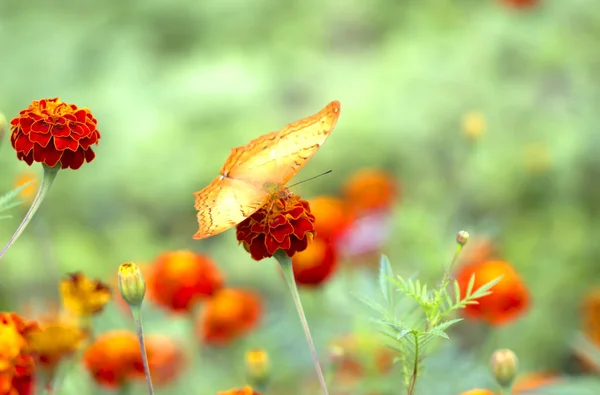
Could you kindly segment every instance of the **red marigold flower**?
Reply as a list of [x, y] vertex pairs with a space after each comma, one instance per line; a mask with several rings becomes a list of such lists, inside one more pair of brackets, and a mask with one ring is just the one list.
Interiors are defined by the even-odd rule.
[[128, 381], [142, 376], [144, 372], [138, 340], [136, 334], [132, 332], [124, 330], [114, 330], [105, 333], [98, 337], [85, 351], [83, 359], [84, 365], [98, 384], [105, 387], [112, 388], [119, 388]]
[[222, 288], [224, 280], [222, 275], [212, 260], [204, 255], [186, 250], [166, 252], [158, 256], [153, 265], [150, 274], [151, 280], [146, 282], [147, 289], [156, 303], [175, 312], [189, 312], [198, 301], [212, 295], [217, 291]]
[[218, 392], [217, 395], [262, 395], [262, 394], [258, 392], [253, 390], [250, 386], [246, 386], [240, 389], [232, 389], [225, 391]]
[[473, 291], [498, 277], [503, 276], [501, 280], [491, 289], [491, 294], [477, 299], [478, 304], [468, 305], [462, 310], [467, 317], [486, 321], [488, 324], [496, 326], [508, 323], [519, 317], [529, 307], [529, 293], [525, 284], [510, 264], [500, 260], [492, 260], [461, 267], [456, 277], [462, 297], [465, 295], [472, 275], [475, 275]]
[[26, 322], [18, 315], [14, 313], [0, 313], [0, 394], [15, 395], [26, 395], [33, 394], [34, 382], [34, 360], [28, 349], [27, 335], [33, 330], [37, 329], [37, 324], [33, 322]]
[[259, 260], [273, 256], [277, 250], [281, 249], [291, 258], [295, 253], [307, 249], [309, 239], [315, 235], [315, 218], [310, 209], [309, 203], [299, 197], [288, 192], [285, 197], [277, 196], [241, 223], [237, 225], [236, 232], [237, 239], [251, 255], [254, 260]]
[[198, 336], [206, 343], [217, 345], [224, 345], [247, 333], [255, 327], [262, 315], [262, 302], [258, 295], [251, 291], [240, 289], [223, 289], [217, 293], [205, 303], [202, 313], [198, 317], [196, 329]]
[[508, 6], [516, 8], [527, 8], [532, 7], [538, 4], [540, 0], [501, 0], [502, 3]]
[[34, 161], [42, 163], [49, 167], [55, 167], [59, 162], [62, 169], [70, 168], [76, 170], [85, 162], [90, 162], [95, 158], [95, 154], [91, 146], [98, 143], [100, 136], [97, 126], [97, 121], [87, 108], [79, 108], [75, 105], [65, 103], [57, 98], [35, 101], [26, 109], [21, 111], [17, 117], [11, 120], [11, 144], [16, 151], [18, 159], [23, 160], [30, 166]]
[[323, 239], [318, 236], [309, 243], [307, 249], [294, 255], [292, 259], [292, 266], [297, 285], [316, 286], [321, 284], [331, 276], [337, 266], [337, 252], [331, 241]]

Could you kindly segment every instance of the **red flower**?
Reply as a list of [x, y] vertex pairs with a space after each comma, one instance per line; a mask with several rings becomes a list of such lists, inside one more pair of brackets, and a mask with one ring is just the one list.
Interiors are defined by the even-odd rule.
[[334, 271], [337, 265], [337, 253], [331, 241], [325, 240], [318, 236], [310, 242], [306, 250], [298, 253], [292, 259], [292, 263], [295, 280], [298, 285], [315, 286], [319, 285], [329, 278]]
[[465, 295], [472, 275], [475, 275], [473, 291], [498, 277], [503, 276], [497, 284], [491, 288], [491, 294], [477, 299], [478, 304], [467, 305], [463, 312], [469, 318], [485, 320], [488, 324], [497, 326], [511, 322], [520, 316], [529, 307], [529, 293], [525, 284], [509, 263], [498, 260], [491, 260], [478, 263], [461, 268], [456, 278], [461, 292], [461, 298]]
[[237, 226], [236, 231], [237, 239], [251, 255], [253, 259], [258, 260], [273, 256], [278, 249], [284, 250], [290, 258], [297, 252], [307, 249], [309, 239], [315, 235], [315, 218], [311, 213], [309, 203], [290, 193], [284, 197], [277, 197], [273, 199]]
[[33, 394], [34, 380], [34, 358], [29, 352], [28, 348], [27, 335], [33, 330], [37, 328], [37, 324], [33, 322], [26, 322], [18, 315], [14, 313], [0, 313], [0, 394], [5, 395], [28, 395]]
[[83, 163], [92, 161], [96, 156], [91, 146], [98, 143], [100, 136], [97, 126], [97, 121], [87, 108], [80, 109], [73, 104], [66, 104], [58, 99], [58, 98], [35, 101], [26, 109], [21, 111], [18, 117], [11, 120], [11, 144], [16, 151], [18, 159], [23, 160], [30, 166], [34, 161], [42, 163], [49, 167], [54, 167], [60, 162], [61, 169], [78, 169]]
[[502, 3], [508, 6], [510, 6], [516, 8], [526, 8], [534, 6], [538, 4], [539, 0], [501, 0]]
[[262, 394], [258, 392], [253, 390], [250, 386], [246, 386], [240, 389], [232, 389], [225, 391], [218, 392], [217, 395], [260, 395]]
[[156, 259], [152, 268], [147, 271], [150, 275], [146, 284], [154, 302], [175, 312], [189, 312], [198, 301], [213, 294], [223, 286], [223, 276], [210, 258], [201, 254], [186, 250], [165, 252]]
[[217, 345], [224, 345], [247, 333], [256, 326], [262, 314], [262, 302], [258, 295], [253, 292], [241, 289], [223, 289], [206, 301], [202, 314], [198, 316], [197, 325], [197, 334], [206, 343]]

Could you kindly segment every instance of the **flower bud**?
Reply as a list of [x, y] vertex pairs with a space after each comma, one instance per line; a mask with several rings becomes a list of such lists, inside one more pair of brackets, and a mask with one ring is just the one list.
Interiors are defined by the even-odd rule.
[[142, 273], [138, 266], [131, 262], [127, 262], [120, 265], [118, 272], [118, 284], [120, 293], [123, 299], [131, 306], [140, 306], [145, 296], [146, 286]]
[[518, 359], [514, 352], [508, 349], [500, 349], [493, 353], [490, 360], [490, 368], [497, 382], [502, 388], [506, 389], [510, 388], [517, 374], [518, 366]]
[[463, 246], [467, 244], [469, 237], [469, 233], [463, 230], [462, 230], [458, 232], [456, 238], [457, 243]]
[[271, 368], [268, 353], [263, 349], [254, 349], [246, 352], [245, 358], [246, 360], [246, 370], [247, 378], [252, 387], [261, 388], [265, 387], [270, 377]]
[[337, 368], [343, 361], [345, 357], [345, 352], [344, 348], [338, 345], [331, 345], [329, 349], [329, 359], [332, 366]]

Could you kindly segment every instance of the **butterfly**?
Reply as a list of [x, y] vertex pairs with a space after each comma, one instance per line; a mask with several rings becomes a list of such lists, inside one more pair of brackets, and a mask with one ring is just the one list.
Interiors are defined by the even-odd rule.
[[287, 125], [279, 131], [271, 132], [254, 139], [247, 144], [233, 149], [220, 171], [220, 175], [202, 190], [194, 193], [199, 229], [194, 235], [193, 239], [203, 239], [223, 232], [235, 226], [264, 206], [273, 195], [286, 190], [285, 185], [307, 162], [317, 151], [333, 131], [340, 114], [340, 102], [332, 101], [318, 113]]

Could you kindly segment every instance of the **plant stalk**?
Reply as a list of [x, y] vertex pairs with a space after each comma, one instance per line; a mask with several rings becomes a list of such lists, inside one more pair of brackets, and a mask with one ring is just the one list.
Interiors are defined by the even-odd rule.
[[39, 189], [29, 209], [21, 223], [9, 241], [0, 252], [0, 258], [2, 258], [8, 249], [19, 237], [23, 232], [37, 211], [52, 185], [57, 174], [60, 169], [60, 165], [49, 167], [43, 164], [44, 174]]
[[306, 318], [300, 298], [293, 271], [291, 258], [282, 250], [278, 250], [274, 256], [277, 260], [283, 273], [289, 288], [296, 307], [297, 312], [301, 322], [309, 347], [323, 394], [324, 395], [328, 395], [327, 385], [321, 368]]
[[141, 306], [130, 306], [135, 325], [141, 352], [142, 358], [148, 390], [148, 395], [153, 395], [154, 391], [150, 372], [149, 368], [147, 355], [144, 337], [142, 321]]
[[413, 368], [413, 372], [410, 379], [410, 383], [407, 390], [407, 395], [414, 395], [415, 391], [417, 378], [418, 377], [419, 357], [419, 342], [418, 337], [416, 333], [412, 333], [415, 339], [415, 354]]

